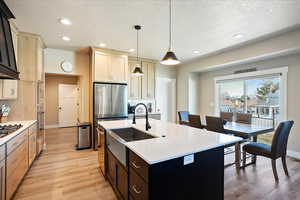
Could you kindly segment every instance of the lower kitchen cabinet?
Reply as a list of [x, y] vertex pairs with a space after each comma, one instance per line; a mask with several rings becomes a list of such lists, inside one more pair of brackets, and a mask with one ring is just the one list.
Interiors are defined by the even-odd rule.
[[136, 154], [128, 149], [127, 150], [128, 167], [124, 167], [108, 149], [107, 151], [107, 160], [108, 169], [106, 174], [119, 200], [167, 200], [165, 199], [180, 200], [184, 199], [193, 200], [197, 200], [201, 199], [206, 200], [224, 200], [224, 147], [219, 147], [217, 148], [211, 149], [193, 154], [193, 162], [188, 164], [184, 164], [184, 157], [177, 158], [157, 163], [150, 165]]
[[107, 153], [107, 162], [108, 167], [107, 172], [107, 177], [111, 184], [113, 188], [116, 192], [118, 197], [123, 200], [128, 200], [128, 173], [126, 168], [116, 159], [112, 153], [108, 150]]
[[124, 200], [127, 200], [128, 198], [128, 175], [126, 170], [122, 165], [117, 162], [117, 169], [116, 167], [117, 172], [116, 187], [118, 191], [121, 195]]
[[36, 147], [37, 137], [36, 132], [33, 132], [29, 134], [29, 166], [31, 165], [34, 160], [36, 156], [36, 152], [37, 148]]
[[5, 192], [6, 190], [5, 185], [6, 169], [6, 165], [5, 160], [2, 160], [0, 163], [0, 185], [1, 183], [0, 188], [0, 200], [5, 200]]
[[18, 187], [27, 171], [29, 166], [28, 165], [28, 138], [27, 138], [14, 150], [7, 156], [7, 172], [6, 191], [6, 195], [7, 199], [11, 199], [11, 198]]
[[107, 176], [113, 186], [114, 188], [116, 184], [116, 160], [113, 155], [110, 151], [108, 151], [107, 156], [108, 167], [107, 172]]

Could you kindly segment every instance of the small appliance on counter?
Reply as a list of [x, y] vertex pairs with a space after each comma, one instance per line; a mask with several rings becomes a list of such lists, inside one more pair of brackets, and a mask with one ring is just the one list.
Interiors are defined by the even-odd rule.
[[91, 148], [91, 124], [87, 122], [85, 123], [79, 123], [77, 126], [77, 145], [74, 147], [78, 150], [87, 149]]

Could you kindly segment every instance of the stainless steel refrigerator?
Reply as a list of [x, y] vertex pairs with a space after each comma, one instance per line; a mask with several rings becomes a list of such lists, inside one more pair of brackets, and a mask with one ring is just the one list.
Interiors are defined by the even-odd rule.
[[[95, 82], [93, 86], [94, 110], [94, 129], [96, 131], [97, 121], [102, 120], [113, 120], [120, 119], [128, 117], [128, 109], [127, 102], [128, 104], [127, 84], [123, 83], [99, 83]], [[98, 143], [97, 135], [94, 130], [94, 140], [93, 145], [96, 149]]]

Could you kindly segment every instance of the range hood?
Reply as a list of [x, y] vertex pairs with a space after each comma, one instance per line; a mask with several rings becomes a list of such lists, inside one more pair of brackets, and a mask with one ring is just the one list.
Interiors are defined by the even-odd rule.
[[8, 19], [15, 18], [13, 14], [5, 3], [4, 0], [0, 0], [0, 79], [19, 79], [19, 72], [17, 71], [17, 67], [16, 63], [15, 54], [12, 37], [10, 24]]

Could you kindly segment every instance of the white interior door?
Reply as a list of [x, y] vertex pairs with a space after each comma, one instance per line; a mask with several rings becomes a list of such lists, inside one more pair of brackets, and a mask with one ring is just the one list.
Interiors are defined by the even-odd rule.
[[78, 92], [77, 85], [65, 84], [59, 84], [58, 92], [59, 104], [59, 127], [65, 127], [76, 126], [78, 117]]
[[157, 107], [160, 110], [161, 114], [161, 120], [165, 121], [176, 122], [176, 79], [162, 78], [157, 78], [157, 83], [156, 85], [158, 86], [156, 91]]

